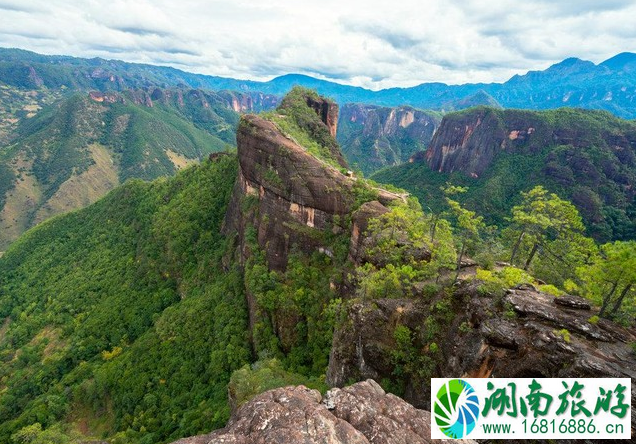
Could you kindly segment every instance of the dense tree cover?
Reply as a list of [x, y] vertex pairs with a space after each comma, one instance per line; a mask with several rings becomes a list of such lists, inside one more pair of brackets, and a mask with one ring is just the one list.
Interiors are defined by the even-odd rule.
[[310, 256], [294, 251], [289, 258], [287, 268], [284, 273], [269, 271], [263, 252], [258, 249], [254, 231], [249, 231], [248, 240], [252, 254], [245, 267], [245, 282], [247, 290], [256, 298], [260, 312], [253, 334], [254, 347], [260, 357], [275, 357], [281, 360], [289, 371], [312, 377], [321, 377], [326, 371], [339, 302], [334, 286], [341, 282], [348, 250], [348, 236], [328, 234], [326, 240], [330, 254], [316, 252]]
[[586, 264], [577, 268], [577, 273], [583, 284], [583, 294], [601, 306], [599, 315], [612, 318], [622, 317], [628, 320], [630, 316], [632, 321], [636, 315], [636, 241], [622, 242], [618, 241], [603, 245], [595, 256]]
[[458, 277], [464, 255], [468, 249], [474, 249], [477, 242], [479, 242], [481, 232], [485, 227], [482, 216], [478, 216], [475, 212], [469, 210], [463, 207], [458, 201], [451, 198], [454, 195], [467, 192], [467, 188], [453, 186], [449, 186], [444, 189], [447, 204], [450, 209], [450, 214], [456, 222], [456, 234], [461, 245], [457, 259], [455, 281]]
[[[580, 215], [570, 203], [540, 187], [527, 191], [511, 214], [512, 224], [498, 239], [483, 227], [480, 216], [463, 208], [458, 187], [448, 187], [447, 211], [436, 214], [425, 213], [414, 198], [394, 203], [386, 214], [369, 222], [366, 262], [353, 270], [347, 262], [349, 233], [332, 229], [320, 234], [330, 253], [292, 254], [285, 273], [270, 271], [252, 230], [246, 233], [251, 254], [243, 273], [221, 257], [232, 257], [219, 231], [236, 173], [236, 157], [226, 156], [215, 163], [208, 162], [180, 173], [177, 177], [149, 183], [132, 181], [92, 207], [47, 222], [26, 233], [0, 260], [0, 316], [5, 319], [0, 337], [0, 385], [0, 438], [6, 442], [74, 442], [78, 434], [73, 424], [82, 423], [91, 433], [110, 437], [114, 443], [156, 443], [222, 426], [229, 415], [226, 385], [238, 405], [261, 391], [281, 385], [303, 383], [322, 389], [333, 333], [352, 300], [341, 300], [337, 288], [354, 284], [356, 298], [424, 298], [431, 305], [426, 324], [415, 330], [396, 323], [391, 361], [395, 371], [382, 385], [399, 394], [409, 381], [426, 381], [442, 357], [439, 347], [443, 332], [455, 313], [450, 276], [466, 250], [476, 258], [485, 251], [494, 260], [481, 262], [483, 267], [492, 267], [495, 259], [513, 260], [520, 266], [476, 271], [484, 292], [499, 296], [509, 287], [549, 276], [546, 270], [569, 270], [568, 274], [539, 289], [559, 296], [565, 290], [585, 295], [603, 307], [600, 315], [631, 323], [635, 312], [634, 279], [635, 242], [618, 242], [597, 248], [583, 235]], [[261, 310], [253, 331], [253, 344], [260, 361], [254, 364], [249, 342], [244, 289], [257, 300]], [[566, 255], [569, 262], [548, 267], [551, 248]], [[374, 197], [365, 186], [359, 200]], [[505, 247], [493, 250], [493, 242]], [[350, 219], [338, 222], [349, 227]]]
[[[235, 407], [264, 390], [280, 385], [304, 383], [322, 390], [334, 329], [345, 322], [349, 304], [383, 298], [418, 298], [427, 314], [424, 324], [411, 328], [396, 320], [390, 359], [394, 374], [382, 384], [396, 393], [403, 393], [408, 383], [424, 385], [443, 356], [440, 348], [445, 328], [462, 308], [452, 293], [463, 256], [472, 255], [482, 267], [475, 272], [483, 292], [500, 297], [509, 286], [546, 280], [540, 289], [558, 296], [567, 290], [585, 295], [603, 307], [600, 315], [631, 323], [635, 310], [634, 242], [619, 242], [598, 247], [583, 235], [582, 219], [574, 205], [541, 187], [524, 188], [517, 205], [511, 208], [509, 226], [501, 232], [485, 225], [483, 215], [469, 208], [464, 199], [471, 191], [448, 184], [442, 210], [424, 212], [416, 199], [395, 200], [386, 214], [369, 221], [362, 261], [356, 266], [348, 259], [352, 215], [336, 218], [329, 229], [310, 232], [321, 240], [322, 249], [309, 255], [292, 245], [285, 272], [271, 271], [252, 226], [245, 229], [247, 262], [239, 269], [234, 243], [219, 232], [237, 173], [236, 156], [225, 156], [188, 169], [171, 179], [160, 179], [150, 183], [131, 181], [91, 207], [43, 223], [20, 238], [0, 261], [0, 441], [18, 443], [76, 442], [78, 428], [116, 443], [160, 443], [222, 426], [229, 416], [228, 389]], [[336, 162], [322, 126], [316, 143], [315, 117], [284, 114], [301, 103], [292, 101], [274, 118], [293, 123], [296, 137], [312, 139], [326, 161]], [[358, 178], [351, 192], [355, 208], [379, 195], [372, 183]], [[240, 209], [249, 211], [257, 197], [245, 196]], [[252, 302], [254, 326], [248, 326], [247, 299]]]
[[434, 279], [442, 269], [452, 269], [457, 257], [449, 223], [445, 220], [439, 220], [423, 213], [416, 199], [409, 199], [407, 204], [398, 203], [392, 207], [390, 212], [370, 221], [367, 234], [372, 240], [364, 252], [368, 261], [355, 269], [357, 295], [363, 299], [412, 297], [413, 293], [413, 283]]
[[584, 263], [596, 252], [596, 246], [593, 240], [583, 235], [584, 227], [580, 216], [575, 206], [552, 193], [548, 193], [543, 187], [538, 186], [529, 191], [522, 193], [523, 199], [522, 203], [512, 209], [511, 225], [504, 232], [504, 236], [510, 236], [512, 243], [509, 262], [522, 268], [527, 271], [536, 260], [534, 270], [546, 280], [560, 285], [566, 280], [573, 277], [576, 266]]
[[[485, 226], [482, 216], [465, 208], [458, 199], [467, 192], [466, 188], [447, 184], [442, 187], [446, 196], [446, 209], [436, 214], [423, 212], [416, 200], [410, 199], [410, 205], [397, 205], [388, 213], [370, 222], [367, 234], [372, 240], [364, 252], [368, 261], [355, 270], [357, 281], [357, 296], [365, 299], [415, 297], [414, 282], [428, 282], [428, 292], [434, 292], [446, 270], [455, 269], [455, 282], [459, 274], [461, 263], [466, 254], [476, 259], [479, 267], [477, 278], [485, 283], [484, 291], [501, 296], [505, 289], [523, 283], [542, 281], [539, 285], [541, 290], [559, 296], [567, 292], [586, 296], [601, 307], [599, 315], [616, 319], [629, 324], [633, 321], [636, 305], [634, 301], [636, 244], [632, 241], [611, 243], [599, 246], [592, 239], [585, 236], [581, 216], [573, 204], [539, 186], [521, 193], [522, 202], [512, 208], [508, 227], [503, 230]], [[503, 264], [496, 270], [495, 263]]]
[[232, 372], [250, 361], [242, 278], [236, 270], [223, 270], [220, 265], [225, 246], [219, 230], [236, 174], [236, 158], [228, 155], [216, 163], [208, 162], [180, 173], [177, 177], [148, 184], [133, 180], [88, 209], [53, 219], [26, 233], [0, 260], [0, 316], [6, 320], [0, 338], [0, 384], [0, 442], [23, 442], [39, 425], [47, 431], [59, 423], [84, 422], [94, 432], [117, 437], [114, 442], [158, 442], [203, 431], [223, 425], [228, 415], [226, 385]]

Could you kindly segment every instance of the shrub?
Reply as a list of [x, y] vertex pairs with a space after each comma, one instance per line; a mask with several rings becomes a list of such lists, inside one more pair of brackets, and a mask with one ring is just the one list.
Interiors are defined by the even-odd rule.
[[562, 296], [566, 293], [564, 292], [555, 286], [553, 285], [548, 284], [546, 285], [540, 285], [539, 288], [540, 291], [557, 297]]
[[571, 341], [571, 336], [570, 332], [566, 329], [560, 329], [562, 330], [555, 331], [555, 334], [563, 338], [563, 339], [566, 343], [570, 343]]

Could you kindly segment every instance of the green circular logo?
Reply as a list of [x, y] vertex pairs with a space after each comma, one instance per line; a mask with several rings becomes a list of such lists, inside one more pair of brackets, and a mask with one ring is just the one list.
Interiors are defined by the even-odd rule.
[[466, 382], [460, 379], [453, 379], [446, 382], [438, 391], [433, 408], [433, 412], [437, 426], [447, 436], [454, 439], [462, 438], [470, 434], [475, 427], [479, 416], [479, 400], [472, 386]]

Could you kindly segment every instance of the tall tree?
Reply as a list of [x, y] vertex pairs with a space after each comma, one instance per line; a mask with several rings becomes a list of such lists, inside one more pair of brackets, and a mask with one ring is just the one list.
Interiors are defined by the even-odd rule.
[[612, 318], [617, 316], [628, 300], [633, 300], [636, 295], [636, 241], [621, 242], [620, 241], [603, 245], [598, 253], [589, 265], [578, 268], [577, 272], [584, 284], [583, 288], [586, 296], [600, 303], [601, 307], [599, 315], [603, 317]]
[[[584, 225], [576, 207], [571, 203], [558, 197], [541, 186], [538, 186], [523, 194], [522, 204], [512, 208], [512, 230], [515, 234], [515, 240], [511, 250], [510, 263], [522, 265], [524, 270], [528, 270], [539, 253], [543, 254], [549, 261], [562, 264], [566, 264], [574, 258], [580, 259], [594, 249], [593, 242], [583, 235]], [[525, 261], [520, 257], [525, 252]]]
[[482, 216], [478, 216], [475, 212], [466, 209], [457, 201], [450, 197], [466, 192], [467, 188], [463, 187], [448, 185], [443, 190], [446, 196], [445, 198], [451, 213], [456, 220], [456, 226], [457, 230], [456, 235], [460, 242], [460, 250], [457, 259], [455, 281], [458, 279], [461, 267], [462, 260], [468, 248], [474, 247], [478, 242], [480, 238], [480, 233], [485, 227]]

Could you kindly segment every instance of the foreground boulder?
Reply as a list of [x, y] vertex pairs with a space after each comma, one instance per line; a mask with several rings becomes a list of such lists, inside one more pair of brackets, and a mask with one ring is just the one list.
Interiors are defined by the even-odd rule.
[[[367, 380], [343, 389], [332, 389], [322, 398], [317, 390], [311, 390], [303, 386], [281, 388], [269, 391], [257, 396], [238, 410], [225, 428], [209, 434], [182, 439], [172, 444], [293, 444], [300, 443], [309, 444], [318, 443], [341, 444], [416, 444], [431, 443], [430, 413], [416, 408], [396, 396], [386, 393], [374, 380]], [[470, 440], [435, 440], [436, 443], [474, 443]]]
[[[309, 444], [318, 443], [341, 444], [420, 444], [433, 442], [430, 437], [430, 413], [415, 408], [398, 397], [386, 393], [374, 380], [368, 380], [343, 389], [332, 389], [322, 398], [319, 392], [302, 386], [274, 389], [257, 396], [238, 410], [225, 428], [209, 434], [179, 440], [172, 444], [291, 444], [300, 443]], [[473, 443], [469, 440], [455, 441], [461, 443]], [[443, 444], [451, 441], [435, 440]]]

